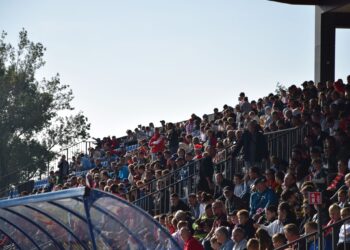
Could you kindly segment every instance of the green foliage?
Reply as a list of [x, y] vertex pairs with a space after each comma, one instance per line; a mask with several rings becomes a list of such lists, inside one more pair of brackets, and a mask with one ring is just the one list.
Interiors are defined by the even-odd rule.
[[[55, 157], [55, 150], [89, 137], [90, 124], [82, 112], [71, 114], [74, 110], [71, 104], [73, 93], [69, 86], [61, 83], [58, 74], [49, 80], [44, 79], [40, 81], [36, 80], [35, 73], [46, 63], [43, 59], [45, 48], [41, 43], [31, 42], [28, 38], [27, 31], [23, 30], [19, 33], [19, 43], [16, 47], [5, 42], [6, 33], [2, 32], [0, 39], [0, 152], [0, 193], [10, 184], [15, 184], [30, 179], [46, 170], [50, 161]], [[63, 113], [67, 116], [59, 115]]]
[[282, 90], [288, 91], [287, 90], [287, 88], [283, 85], [281, 83], [277, 82], [275, 92], [277, 95], [280, 95]]

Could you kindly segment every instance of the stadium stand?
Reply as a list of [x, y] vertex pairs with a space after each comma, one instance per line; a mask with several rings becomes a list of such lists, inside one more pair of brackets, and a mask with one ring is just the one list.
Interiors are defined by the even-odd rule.
[[[215, 108], [213, 114], [200, 117], [194, 114], [186, 121], [174, 123], [161, 121], [162, 127], [155, 127], [152, 123], [127, 132], [127, 136], [122, 138], [107, 137], [86, 143], [77, 154], [70, 153], [68, 160], [63, 155], [58, 165], [58, 171], [52, 171], [46, 180], [36, 181], [32, 194], [55, 191], [85, 186], [107, 192], [133, 203], [148, 212], [171, 233], [180, 246], [185, 246], [193, 237], [201, 242], [204, 249], [217, 249], [233, 245], [233, 249], [243, 249], [256, 243], [266, 249], [311, 249], [318, 244], [316, 234], [321, 234], [323, 249], [348, 249], [350, 242], [348, 221], [350, 202], [349, 192], [350, 180], [350, 75], [345, 83], [340, 79], [335, 82], [317, 83], [306, 81], [299, 87], [295, 85], [252, 101], [242, 92], [238, 98], [238, 104], [233, 107], [224, 105], [222, 110]], [[320, 218], [316, 212], [318, 208], [308, 203], [308, 192], [321, 191], [323, 200]], [[322, 229], [317, 229], [317, 223], [322, 225]]]

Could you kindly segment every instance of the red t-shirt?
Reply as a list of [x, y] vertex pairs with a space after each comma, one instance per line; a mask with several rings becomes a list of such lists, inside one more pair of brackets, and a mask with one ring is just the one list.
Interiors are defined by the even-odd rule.
[[187, 240], [184, 246], [184, 250], [204, 250], [204, 248], [201, 243], [197, 240], [194, 238], [192, 237], [188, 240]]

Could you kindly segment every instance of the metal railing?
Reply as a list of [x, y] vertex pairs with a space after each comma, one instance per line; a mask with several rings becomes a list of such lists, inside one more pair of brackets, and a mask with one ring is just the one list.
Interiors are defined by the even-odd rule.
[[63, 149], [58, 153], [62, 155], [62, 154], [66, 155], [66, 160], [71, 159], [72, 156], [76, 156], [79, 153], [89, 154], [89, 148], [93, 146], [95, 142], [90, 140], [86, 140], [88, 141], [84, 141], [76, 143], [64, 149]]
[[288, 162], [289, 158], [291, 157], [292, 147], [297, 144], [302, 144], [305, 136], [307, 132], [305, 127], [303, 125], [302, 127], [298, 127], [281, 130], [273, 132], [265, 133], [265, 135], [267, 139], [268, 144], [268, 148], [270, 156], [276, 156], [280, 159]]
[[[183, 199], [187, 199], [189, 193], [197, 193], [197, 187], [200, 176], [200, 168], [203, 163], [203, 159], [193, 162], [175, 170], [160, 178], [151, 181], [145, 184], [142, 188], [129, 191], [128, 194], [130, 200], [135, 204], [152, 214], [165, 213], [169, 212], [170, 206], [170, 194], [176, 193]], [[306, 131], [302, 128], [293, 128], [264, 134], [266, 135], [268, 144], [270, 155], [274, 155], [283, 160], [288, 161], [291, 155], [292, 147], [293, 145], [302, 143]], [[231, 146], [221, 151], [223, 157], [219, 157], [220, 160], [213, 164], [214, 172], [223, 174], [226, 179], [233, 180], [234, 173], [243, 173], [244, 162], [241, 156], [236, 157], [232, 157], [232, 150], [234, 146]], [[262, 169], [267, 169], [270, 165], [269, 160], [262, 163]], [[161, 187], [157, 189], [157, 182], [161, 181], [165, 184]]]
[[[188, 194], [197, 192], [197, 190], [199, 179], [199, 175], [201, 164], [203, 163], [203, 159], [193, 162], [175, 170], [166, 175], [165, 175], [160, 178], [147, 183], [141, 188], [134, 190], [129, 191], [128, 196], [129, 200], [134, 200], [133, 203], [153, 215], [156, 214], [168, 213], [170, 209], [170, 195], [173, 193], [177, 193], [181, 198], [188, 197]], [[162, 185], [157, 187], [157, 183], [158, 181], [162, 183]]]
[[[274, 250], [297, 249], [310, 249], [314, 250], [318, 249], [327, 250], [350, 250], [350, 237], [349, 233], [350, 227], [350, 216], [349, 216], [334, 223], [328, 226], [323, 227], [312, 233], [307, 235], [303, 235], [299, 238], [284, 245]], [[344, 234], [344, 238], [342, 242], [336, 241], [339, 237], [339, 232], [341, 227], [345, 227]]]

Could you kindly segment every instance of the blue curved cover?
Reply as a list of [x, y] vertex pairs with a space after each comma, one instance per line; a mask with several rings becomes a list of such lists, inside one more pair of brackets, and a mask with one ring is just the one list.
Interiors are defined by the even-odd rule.
[[166, 229], [165, 229], [147, 213], [134, 205], [111, 194], [97, 190], [84, 188], [66, 190], [0, 201], [0, 235], [1, 249], [89, 249], [152, 250], [180, 249]]

